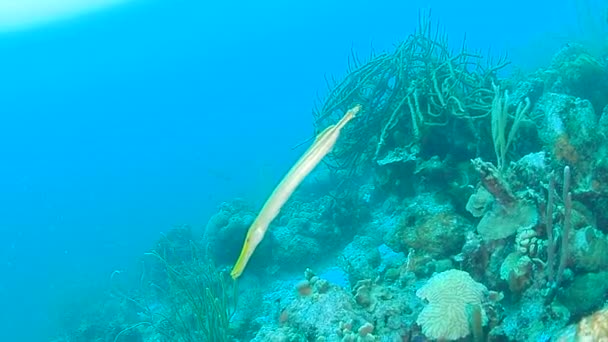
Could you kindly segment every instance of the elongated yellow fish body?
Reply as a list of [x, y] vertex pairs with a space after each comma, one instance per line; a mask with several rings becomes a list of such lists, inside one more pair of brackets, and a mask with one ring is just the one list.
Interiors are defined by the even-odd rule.
[[239, 257], [231, 273], [232, 278], [235, 279], [241, 275], [254, 251], [262, 240], [270, 224], [278, 214], [280, 210], [298, 186], [303, 180], [331, 150], [335, 144], [342, 128], [351, 120], [355, 117], [362, 107], [359, 104], [348, 111], [338, 123], [327, 128], [318, 135], [313, 144], [296, 163], [275, 189], [264, 205], [260, 212], [249, 229], [242, 249]]

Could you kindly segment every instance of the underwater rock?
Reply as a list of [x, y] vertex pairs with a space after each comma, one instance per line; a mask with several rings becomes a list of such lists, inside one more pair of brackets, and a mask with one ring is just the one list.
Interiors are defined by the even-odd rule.
[[510, 253], [501, 265], [500, 276], [508, 285], [510, 291], [517, 294], [521, 293], [529, 287], [532, 283], [533, 261], [529, 256], [521, 254], [517, 252]]
[[596, 273], [589, 273], [575, 277], [574, 281], [563, 290], [558, 296], [559, 301], [570, 311], [573, 316], [580, 316], [589, 313], [602, 306], [608, 293], [608, 271]]
[[547, 147], [556, 166], [570, 165], [572, 171], [572, 192], [574, 200], [580, 202], [593, 212], [597, 225], [601, 229], [608, 224], [608, 213], [605, 209], [608, 205], [608, 130], [608, 117], [597, 115], [589, 101], [562, 94], [548, 93], [543, 96], [535, 108], [534, 116], [539, 115], [544, 116], [544, 124], [540, 126], [540, 134]]
[[371, 333], [374, 331], [374, 325], [368, 322], [360, 326], [356, 333], [352, 328], [352, 321], [347, 323], [340, 323], [340, 336], [342, 337], [341, 342], [371, 342], [378, 341], [378, 338]]
[[360, 306], [364, 307], [367, 311], [372, 312], [376, 309], [377, 302], [384, 300], [388, 300], [392, 298], [392, 295], [388, 292], [386, 288], [375, 283], [370, 279], [358, 281], [354, 288], [354, 296], [355, 300]]
[[573, 262], [576, 268], [586, 272], [597, 272], [608, 269], [608, 239], [603, 233], [592, 227], [586, 227], [575, 232], [571, 247], [572, 249]]
[[[323, 253], [333, 249], [354, 234], [359, 226], [366, 221], [370, 210], [354, 202], [364, 200], [348, 197], [337, 201], [329, 195], [307, 202], [301, 199], [288, 202], [277, 221], [269, 231], [272, 250], [272, 260], [274, 265], [287, 270], [296, 270], [304, 265], [310, 265], [322, 257]], [[354, 211], [348, 208], [361, 208]]]
[[471, 195], [468, 200], [465, 208], [472, 216], [477, 218], [482, 216], [490, 209], [493, 202], [494, 202], [494, 198], [490, 192], [483, 187], [479, 187], [476, 192]]
[[401, 271], [397, 268], [390, 268], [386, 270], [384, 274], [384, 280], [388, 282], [394, 282], [398, 280], [401, 276]]
[[426, 252], [435, 258], [443, 258], [448, 257], [458, 252], [464, 243], [464, 237], [466, 232], [472, 228], [469, 222], [461, 216], [453, 212], [446, 211], [430, 216], [424, 217], [420, 217], [413, 227], [404, 231], [403, 238], [404, 245], [414, 248], [417, 252]]
[[441, 259], [434, 262], [434, 266], [435, 272], [440, 273], [447, 271], [454, 268], [454, 264], [452, 260], [447, 258], [445, 259]]
[[296, 329], [291, 327], [279, 327], [263, 326], [258, 332], [256, 336], [251, 342], [309, 342], [305, 335], [300, 332]]
[[323, 249], [318, 240], [311, 237], [300, 234], [294, 232], [292, 227], [278, 226], [273, 229], [270, 233], [272, 237], [273, 246], [272, 253], [272, 259], [274, 264], [285, 270], [296, 270], [301, 269], [302, 265], [309, 265], [317, 260]]
[[374, 322], [374, 334], [390, 341], [402, 341], [403, 337], [408, 335], [415, 324], [416, 315], [421, 311], [421, 303], [415, 296], [414, 286], [409, 286], [405, 288], [401, 288], [380, 282], [375, 282], [369, 279], [360, 281], [355, 287], [354, 293], [356, 301], [360, 306], [368, 315], [368, 322]]
[[565, 326], [571, 317], [569, 312], [565, 307], [558, 303], [546, 304], [543, 297], [536, 293], [525, 297], [515, 306], [509, 307], [505, 313], [504, 319], [490, 333], [490, 340], [495, 341], [551, 341], [552, 335], [556, 333]]
[[365, 236], [356, 236], [352, 242], [345, 247], [342, 253], [342, 257], [346, 265], [350, 283], [353, 284], [362, 279], [374, 279], [378, 273], [376, 269], [381, 263], [380, 253], [378, 252], [377, 245], [373, 239]]
[[549, 163], [549, 159], [546, 152], [542, 151], [527, 154], [514, 163], [511, 164], [510, 169], [512, 175], [510, 178], [512, 186], [517, 189], [525, 189], [529, 186], [539, 184], [546, 179], [547, 176], [550, 172]]
[[558, 342], [581, 341], [604, 341], [608, 340], [608, 308], [604, 308], [580, 320], [578, 324], [569, 326], [556, 337], [555, 341]]
[[592, 161], [597, 157], [598, 148], [605, 140], [597, 129], [599, 118], [589, 101], [567, 95], [554, 93], [547, 93], [541, 98], [532, 115], [544, 117], [543, 124], [540, 128], [540, 136], [544, 143], [548, 146], [553, 158], [558, 161], [579, 168], [578, 173], [590, 173]]
[[[477, 278], [481, 277], [487, 273], [488, 256], [488, 252], [485, 244], [482, 244], [482, 241], [479, 235], [472, 231], [465, 234], [465, 242], [462, 247], [461, 252], [453, 257], [454, 261], [459, 264], [459, 268], [468, 272]], [[495, 267], [499, 269], [499, 265]]]
[[599, 119], [598, 128], [601, 134], [603, 135], [604, 139], [608, 139], [608, 105], [606, 105], [603, 109]]
[[393, 268], [397, 268], [406, 263], [407, 259], [403, 252], [398, 252], [393, 251], [390, 247], [385, 244], [381, 244], [383, 245], [378, 246], [378, 251], [380, 255], [381, 261], [378, 271], [382, 273], [389, 269]]
[[315, 197], [306, 199], [311, 195], [296, 195], [296, 200], [289, 201], [281, 211], [280, 215], [275, 224], [287, 228], [293, 234], [297, 234], [315, 239], [323, 251], [331, 250], [336, 247], [342, 245], [344, 240], [351, 238], [356, 234], [359, 228], [370, 219], [370, 207], [365, 198], [357, 193], [348, 192], [339, 201], [333, 196], [326, 195], [319, 198]]
[[[358, 334], [359, 332], [360, 337], [367, 337], [374, 331], [374, 327], [370, 322], [366, 323], [358, 329]], [[372, 341], [376, 339], [374, 338], [370, 339], [372, 340]]]
[[531, 77], [524, 81], [518, 82], [515, 88], [509, 96], [510, 100], [508, 104], [517, 106], [516, 105], [523, 101], [527, 98], [534, 104], [542, 95], [544, 88], [544, 82], [541, 78], [537, 77]]
[[314, 272], [308, 267], [305, 272], [305, 276], [306, 280], [298, 283], [298, 293], [302, 294], [300, 290], [302, 285], [309, 288], [308, 294], [313, 293], [323, 294], [329, 291], [332, 285], [329, 281], [318, 276], [314, 274]]
[[589, 100], [598, 111], [608, 103], [608, 94], [601, 90], [608, 88], [608, 70], [604, 62], [596, 58], [592, 55], [580, 44], [568, 44], [554, 56], [551, 67], [551, 71], [553, 74], [553, 78], [548, 80], [549, 91], [557, 91]]
[[[225, 202], [220, 205], [219, 211], [210, 218], [206, 226], [203, 236], [207, 249], [218, 264], [230, 264], [234, 263], [239, 255], [243, 240], [256, 215], [244, 200], [237, 199], [231, 202]], [[264, 254], [268, 252], [263, 245], [256, 254]]]
[[515, 234], [519, 229], [532, 228], [538, 224], [539, 218], [537, 208], [532, 204], [525, 201], [521, 201], [507, 207], [495, 204], [492, 209], [485, 214], [477, 225], [477, 230], [484, 240], [496, 240], [506, 238]]
[[455, 212], [450, 205], [439, 204], [430, 197], [415, 198], [411, 205], [404, 209], [393, 231], [387, 235], [386, 242], [395, 249], [406, 252], [413, 248], [417, 255], [426, 254], [434, 258], [447, 258], [459, 252], [465, 241], [465, 233], [474, 229], [469, 221]]
[[[290, 327], [297, 331], [298, 335], [307, 337], [302, 341], [314, 341], [320, 337], [324, 338], [328, 341], [340, 341], [338, 334], [339, 322], [353, 322], [353, 326], [359, 327], [368, 322], [367, 318], [359, 313], [355, 310], [356, 304], [351, 295], [339, 287], [332, 287], [329, 291], [323, 294], [315, 294], [311, 296], [299, 297], [288, 303], [284, 309], [287, 318], [282, 324], [286, 327]], [[263, 328], [253, 341], [271, 341], [268, 339], [270, 329]], [[266, 334], [261, 332], [266, 330]], [[273, 326], [269, 324], [268, 327]]]

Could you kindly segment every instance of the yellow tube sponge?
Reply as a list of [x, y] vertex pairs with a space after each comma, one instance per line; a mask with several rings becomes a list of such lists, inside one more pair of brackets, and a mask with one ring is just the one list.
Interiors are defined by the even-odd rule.
[[487, 317], [483, 307], [483, 303], [487, 295], [487, 289], [484, 285], [473, 280], [467, 272], [456, 270], [450, 270], [433, 275], [416, 293], [417, 296], [428, 301], [428, 305], [422, 310], [417, 319], [417, 324], [421, 326], [423, 334], [428, 338], [439, 340], [456, 340], [468, 336], [471, 332], [471, 325], [475, 321], [474, 312], [481, 313], [481, 325], [487, 324]]

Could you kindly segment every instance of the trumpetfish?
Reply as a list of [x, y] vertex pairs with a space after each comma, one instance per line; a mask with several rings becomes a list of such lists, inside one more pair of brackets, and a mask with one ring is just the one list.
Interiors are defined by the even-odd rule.
[[338, 123], [330, 126], [318, 134], [314, 142], [293, 166], [272, 193], [265, 203], [263, 207], [249, 229], [239, 257], [231, 272], [231, 278], [236, 279], [241, 275], [254, 251], [262, 240], [271, 223], [276, 217], [285, 203], [303, 180], [319, 163], [332, 149], [336, 142], [343, 127], [357, 115], [361, 109], [361, 105], [356, 105], [346, 113]]

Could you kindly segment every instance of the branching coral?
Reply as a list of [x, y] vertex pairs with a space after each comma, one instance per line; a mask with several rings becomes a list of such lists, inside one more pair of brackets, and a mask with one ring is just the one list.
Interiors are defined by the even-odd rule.
[[479, 55], [468, 52], [464, 46], [455, 54], [449, 48], [447, 35], [432, 25], [428, 16], [421, 16], [419, 29], [412, 34], [391, 53], [383, 53], [372, 57], [367, 63], [361, 64], [354, 58], [352, 68], [341, 82], [334, 82], [329, 85], [330, 91], [326, 101], [315, 113], [315, 121], [319, 130], [335, 121], [336, 116], [354, 103], [361, 103], [365, 109], [357, 128], [333, 151], [333, 165], [342, 169], [347, 168], [357, 173], [361, 160], [379, 162], [397, 148], [401, 149], [403, 157], [420, 152], [417, 147], [433, 127], [445, 127], [458, 121], [468, 129], [470, 135], [478, 135], [478, 129], [474, 127], [474, 120], [489, 117], [495, 92], [492, 86], [496, 71], [508, 64], [504, 59], [483, 66]]

